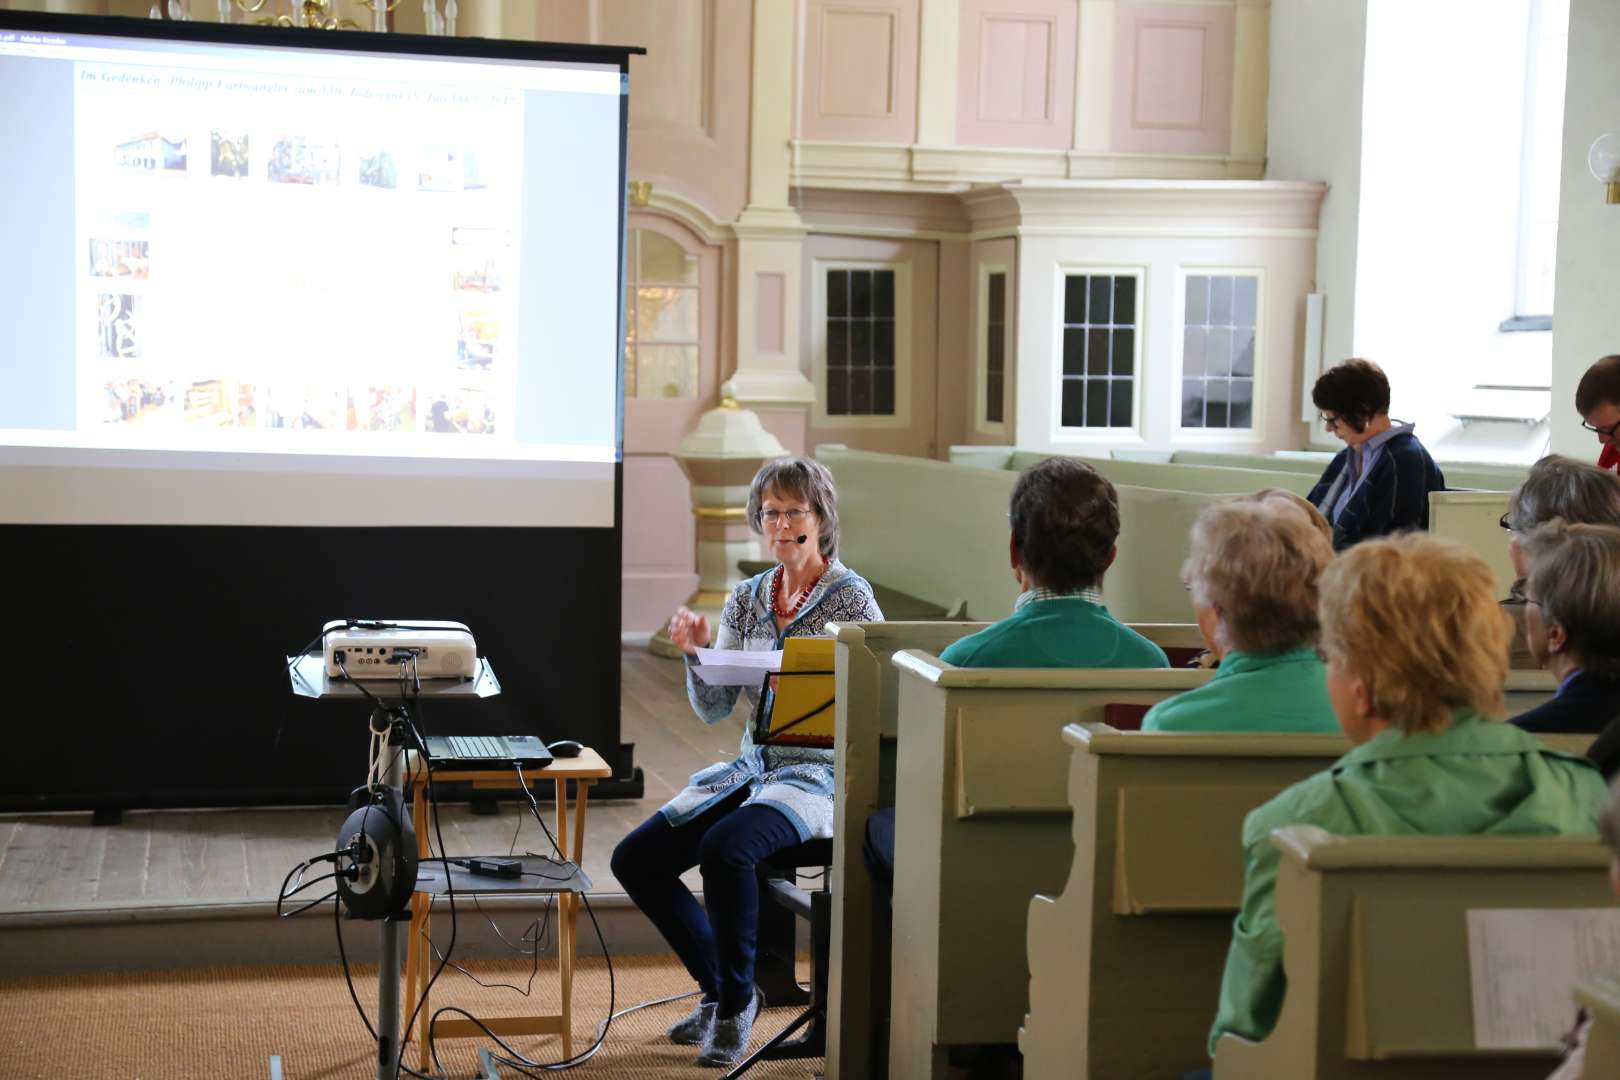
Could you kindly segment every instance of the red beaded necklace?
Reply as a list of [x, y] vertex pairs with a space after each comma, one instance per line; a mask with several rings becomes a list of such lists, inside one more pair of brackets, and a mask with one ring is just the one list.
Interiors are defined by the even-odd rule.
[[793, 619], [826, 572], [829, 564], [824, 564], [821, 572], [798, 593], [790, 609], [784, 611], [781, 605], [781, 593], [782, 583], [785, 576], [785, 568], [779, 565], [771, 583], [771, 605], [773, 613], [780, 618], [788, 620]]

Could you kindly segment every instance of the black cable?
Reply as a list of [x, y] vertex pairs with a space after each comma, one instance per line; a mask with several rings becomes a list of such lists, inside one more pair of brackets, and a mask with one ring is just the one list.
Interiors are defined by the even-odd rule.
[[335, 890], [315, 900], [296, 908], [280, 917], [287, 918], [291, 918], [338, 896], [337, 890]]
[[[420, 994], [408, 1020], [401, 1029], [400, 1043], [394, 1064], [393, 1076], [396, 1080], [402, 1070], [414, 1077], [424, 1076], [402, 1064], [410, 1032], [434, 986], [448, 964], [457, 940], [458, 923], [453, 882], [447, 868], [445, 876], [447, 899], [450, 907], [451, 935], [440, 962]], [[431, 755], [427, 748], [421, 725], [420, 684], [418, 680], [415, 697], [404, 709], [403, 721], [410, 736], [415, 740], [421, 756], [428, 803], [439, 845], [440, 857], [444, 857], [447, 850], [442, 837], [442, 826], [433, 778]], [[429, 1031], [434, 1023], [430, 1016]], [[434, 1055], [436, 1064], [437, 1052], [435, 1043]], [[432, 855], [431, 840], [428, 853]]]
[[347, 957], [342, 930], [342, 904], [340, 899], [334, 903], [334, 930], [343, 971], [351, 998], [374, 1043], [380, 1038], [357, 995]]

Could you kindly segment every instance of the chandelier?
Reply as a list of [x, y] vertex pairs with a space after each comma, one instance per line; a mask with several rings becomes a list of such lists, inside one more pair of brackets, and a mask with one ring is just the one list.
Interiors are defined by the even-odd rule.
[[[259, 25], [324, 29], [367, 29], [366, 24], [337, 14], [339, 0], [217, 0], [220, 23], [248, 22]], [[440, 36], [455, 36], [459, 0], [445, 0], [442, 12], [436, 0], [422, 0], [425, 27], [428, 34]], [[370, 30], [387, 33], [389, 17], [399, 0], [355, 0], [355, 7], [370, 13], [365, 18]], [[182, 21], [191, 21], [191, 0], [157, 0], [149, 12], [152, 18]]]

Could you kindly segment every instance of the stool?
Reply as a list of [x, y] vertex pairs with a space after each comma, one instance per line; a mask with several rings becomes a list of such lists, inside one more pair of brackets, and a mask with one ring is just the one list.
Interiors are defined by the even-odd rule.
[[[813, 840], [775, 854], [759, 866], [761, 897], [756, 950], [756, 982], [769, 1006], [801, 1004], [806, 1006], [801, 1014], [771, 1040], [724, 1075], [723, 1080], [739, 1077], [758, 1061], [821, 1057], [825, 1055], [827, 994], [830, 945], [830, 864], [832, 860], [832, 840]], [[796, 917], [809, 919], [811, 932], [812, 980], [808, 989], [797, 982], [795, 971]], [[823, 873], [820, 888], [810, 891], [798, 887], [793, 878], [795, 869], [821, 866]], [[808, 1024], [808, 1029], [798, 1039], [789, 1037]]]

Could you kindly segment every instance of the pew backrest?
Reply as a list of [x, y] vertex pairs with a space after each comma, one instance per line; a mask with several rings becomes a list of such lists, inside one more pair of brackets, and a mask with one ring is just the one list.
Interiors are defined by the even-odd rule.
[[1069, 874], [1073, 856], [1067, 770], [1060, 737], [1065, 724], [1098, 720], [1109, 703], [1149, 704], [1206, 683], [1212, 673], [1192, 670], [956, 668], [920, 651], [900, 651], [891, 660], [900, 673], [896, 805], [896, 854], [892, 963], [890, 1075], [922, 1075], [923, 1062], [941, 1045], [1013, 1041], [1024, 1013], [1029, 980], [1024, 958], [1026, 908], [1032, 894], [1056, 890]]
[[1429, 494], [1429, 533], [1458, 542], [1485, 559], [1497, 577], [1499, 596], [1506, 596], [1515, 579], [1508, 547], [1509, 536], [1500, 528], [1500, 519], [1508, 508], [1510, 493], [1499, 491], [1436, 491]]
[[1477, 1048], [1475, 1041], [1466, 912], [1471, 909], [1611, 907], [1616, 903], [1607, 878], [1611, 855], [1595, 836], [1340, 837], [1311, 826], [1290, 826], [1272, 835], [1283, 856], [1276, 884], [1276, 913], [1283, 932], [1288, 989], [1275, 1030], [1261, 1043], [1224, 1035], [1217, 1043], [1215, 1079], [1286, 1075], [1306, 1080], [1354, 1075], [1418, 1077], [1544, 1076], [1557, 1056], [1556, 1046], [1507, 1051]]

